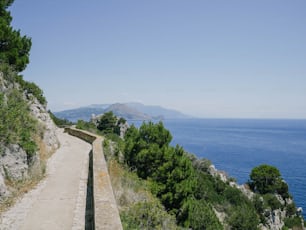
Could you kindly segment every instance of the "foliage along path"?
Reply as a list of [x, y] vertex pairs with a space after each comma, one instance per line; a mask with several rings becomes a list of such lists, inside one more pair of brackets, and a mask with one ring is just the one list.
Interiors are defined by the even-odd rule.
[[73, 229], [84, 229], [85, 219], [85, 213], [84, 208], [86, 204], [86, 187], [89, 153], [91, 149], [91, 145], [77, 138], [64, 133], [63, 130], [58, 130], [58, 138], [60, 142], [60, 147], [49, 160], [47, 168], [47, 174], [45, 179], [33, 190], [26, 194], [10, 209], [0, 217], [0, 230], [9, 229], [27, 230], [44, 229], [42, 230]]

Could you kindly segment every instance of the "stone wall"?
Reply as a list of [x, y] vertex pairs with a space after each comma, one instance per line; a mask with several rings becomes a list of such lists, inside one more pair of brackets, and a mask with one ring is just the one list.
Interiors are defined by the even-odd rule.
[[93, 134], [85, 131], [79, 130], [72, 128], [65, 128], [65, 132], [84, 140], [85, 141], [91, 143], [93, 148], [92, 151], [92, 161], [93, 173], [92, 177], [93, 183], [93, 197], [94, 229], [114, 229], [119, 230], [123, 229], [122, 226], [118, 209], [114, 195], [110, 179], [108, 172], [107, 166], [103, 152], [102, 145], [103, 140], [102, 137]]

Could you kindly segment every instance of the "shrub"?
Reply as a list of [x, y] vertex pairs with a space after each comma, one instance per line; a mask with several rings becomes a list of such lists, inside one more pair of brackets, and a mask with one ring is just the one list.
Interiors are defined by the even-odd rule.
[[296, 214], [296, 207], [295, 203], [291, 203], [287, 205], [286, 208], [286, 215], [288, 216], [292, 216]]
[[82, 120], [78, 120], [76, 124], [76, 128], [79, 129], [85, 130], [95, 133], [99, 132], [98, 131], [96, 127], [93, 123], [84, 121]]
[[6, 94], [6, 101], [4, 95], [0, 93], [0, 143], [11, 144], [18, 144], [26, 151], [28, 156], [29, 161], [37, 150], [37, 146], [34, 140], [34, 136], [37, 132], [38, 129], [37, 122], [31, 115], [30, 113], [28, 104], [24, 101], [23, 96], [21, 92], [15, 89]]
[[259, 220], [256, 214], [252, 208], [251, 210], [248, 206], [244, 205], [241, 205], [234, 209], [232, 209], [228, 218], [228, 222], [231, 227], [231, 229], [236, 230], [246, 229], [251, 230], [257, 230], [257, 227], [259, 223]]
[[285, 218], [284, 223], [285, 221], [285, 226], [289, 228], [302, 229], [303, 229], [301, 218], [297, 216], [293, 217], [289, 217]]
[[31, 82], [25, 81], [21, 75], [17, 75], [19, 76], [16, 76], [16, 81], [18, 82], [21, 87], [24, 92], [25, 90], [26, 95], [30, 95], [32, 94], [41, 104], [46, 106], [47, 102], [47, 101], [44, 95], [42, 90], [33, 82]]
[[159, 229], [172, 230], [176, 229], [175, 218], [167, 213], [162, 206], [158, 201], [152, 201], [148, 202], [139, 202], [135, 204], [126, 210], [122, 211], [120, 216], [122, 221], [123, 227], [124, 229], [143, 230], [152, 230]]
[[61, 119], [57, 117], [49, 110], [48, 113], [49, 113], [51, 118], [55, 124], [59, 127], [71, 126], [73, 123], [66, 119]]
[[266, 208], [270, 207], [272, 209], [270, 210], [275, 210], [281, 208], [282, 206], [280, 202], [274, 194], [265, 194], [264, 196], [263, 194], [264, 203], [265, 201], [265, 206]]
[[184, 226], [190, 228], [194, 230], [200, 230], [204, 229], [209, 230], [222, 230], [223, 228], [212, 208], [207, 201], [203, 200], [204, 199], [200, 200], [190, 199], [184, 204], [183, 209], [183, 211], [181, 215], [185, 215], [187, 216], [182, 219], [185, 219]]

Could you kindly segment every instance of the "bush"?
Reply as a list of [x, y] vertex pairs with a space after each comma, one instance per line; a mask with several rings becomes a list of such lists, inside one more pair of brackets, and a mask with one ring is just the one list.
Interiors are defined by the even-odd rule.
[[285, 224], [286, 227], [290, 228], [303, 229], [301, 218], [297, 216], [293, 217], [288, 217], [284, 220]]
[[152, 230], [159, 229], [172, 230], [176, 229], [175, 218], [167, 213], [162, 206], [158, 201], [152, 202], [139, 202], [135, 204], [126, 210], [121, 212], [120, 216], [124, 229], [143, 230]]
[[28, 156], [28, 161], [34, 155], [37, 149], [37, 146], [34, 140], [34, 136], [37, 132], [38, 128], [37, 125], [37, 121], [31, 116], [28, 104], [24, 101], [22, 93], [15, 89], [10, 92], [6, 94], [6, 100], [3, 94], [0, 93], [0, 143], [9, 144], [18, 144], [26, 151]]
[[296, 211], [296, 207], [295, 203], [290, 203], [292, 204], [288, 204], [286, 207], [286, 214], [287, 216], [291, 216], [295, 215], [297, 210]]
[[228, 185], [224, 191], [224, 196], [228, 202], [229, 202], [233, 205], [239, 205], [246, 201], [246, 199], [242, 192], [235, 188], [229, 186]]
[[95, 133], [99, 132], [98, 131], [96, 127], [93, 123], [84, 121], [82, 120], [78, 120], [76, 124], [76, 128], [79, 129], [85, 130], [88, 131]]
[[256, 214], [252, 208], [251, 210], [248, 206], [244, 205], [241, 205], [234, 209], [232, 209], [228, 218], [228, 222], [231, 227], [231, 229], [236, 230], [240, 230], [244, 229], [251, 230], [257, 230], [257, 227], [259, 223], [259, 220]]
[[190, 228], [194, 230], [200, 230], [204, 229], [209, 230], [222, 230], [223, 228], [216, 215], [212, 208], [207, 201], [203, 200], [204, 199], [200, 200], [190, 199], [184, 204], [183, 209], [183, 211], [181, 215], [185, 215], [187, 216], [183, 218], [181, 218], [187, 220], [184, 222], [184, 226]]
[[57, 117], [49, 110], [48, 113], [49, 113], [51, 118], [55, 124], [59, 127], [71, 126], [73, 123], [66, 119], [61, 119]]
[[264, 196], [263, 194], [264, 204], [265, 202], [265, 207], [268, 208], [270, 207], [272, 211], [273, 210], [280, 209], [282, 206], [280, 202], [274, 194], [265, 194]]
[[19, 84], [21, 87], [24, 92], [25, 90], [26, 95], [30, 95], [32, 94], [42, 105], [46, 106], [47, 102], [47, 101], [44, 95], [42, 90], [34, 83], [33, 82], [29, 82], [25, 81], [21, 75], [17, 75], [19, 76], [16, 76], [16, 80]]

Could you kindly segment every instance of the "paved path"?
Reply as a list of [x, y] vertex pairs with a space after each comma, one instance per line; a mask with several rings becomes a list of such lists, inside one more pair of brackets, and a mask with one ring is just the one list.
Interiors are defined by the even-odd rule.
[[64, 133], [63, 130], [58, 130], [58, 137], [62, 146], [57, 151], [50, 159], [48, 163], [46, 178], [32, 191], [24, 195], [22, 199], [17, 202], [14, 206], [0, 217], [0, 229], [3, 230], [39, 230], [55, 230], [78, 229], [84, 229], [84, 224], [86, 197], [86, 190], [88, 163], [89, 153], [91, 149], [91, 145], [77, 138]]

